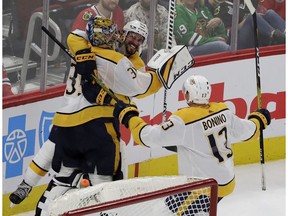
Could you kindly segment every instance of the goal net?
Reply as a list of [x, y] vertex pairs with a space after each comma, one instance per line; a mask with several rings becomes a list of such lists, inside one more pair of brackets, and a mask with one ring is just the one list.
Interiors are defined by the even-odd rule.
[[213, 179], [205, 179], [193, 178], [182, 176], [162, 176], [160, 177], [142, 177], [99, 184], [94, 186], [80, 189], [71, 190], [55, 200], [49, 206], [49, 215], [88, 215], [111, 216], [168, 216], [172, 215], [183, 216], [216, 216], [217, 208], [217, 193], [218, 187], [217, 182]]

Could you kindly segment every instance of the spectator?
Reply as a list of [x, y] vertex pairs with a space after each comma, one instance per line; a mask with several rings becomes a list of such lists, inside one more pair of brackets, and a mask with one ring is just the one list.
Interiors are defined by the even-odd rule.
[[2, 92], [3, 90], [2, 95], [4, 97], [14, 95], [13, 91], [12, 93], [11, 83], [6, 71], [4, 67], [4, 65], [2, 65]]
[[211, 91], [211, 87], [208, 81], [205, 77], [198, 75], [192, 75], [183, 83], [183, 95], [188, 105], [188, 107], [179, 110], [172, 114], [168, 120], [160, 125], [150, 125], [146, 123], [138, 115], [137, 109], [120, 101], [115, 105], [114, 114], [116, 118], [121, 114], [119, 121], [130, 129], [135, 142], [146, 147], [158, 147], [169, 146], [177, 144], [178, 154], [178, 165], [179, 175], [203, 177], [204, 178], [214, 178], [218, 183], [218, 202], [224, 197], [232, 193], [235, 185], [235, 178], [232, 146], [231, 139], [244, 141], [258, 138], [260, 133], [260, 129], [264, 129], [270, 124], [271, 120], [269, 111], [265, 109], [258, 110], [249, 114], [248, 119], [241, 119], [231, 112], [224, 103], [209, 102]]
[[[168, 13], [167, 9], [163, 6], [157, 3], [154, 27], [155, 25], [154, 34], [154, 50], [158, 50], [161, 49], [166, 48], [167, 27]], [[136, 3], [129, 8], [125, 13], [125, 21], [126, 23], [133, 20], [138, 20], [142, 22], [148, 26], [149, 28], [150, 20], [150, 0], [138, 0], [140, 1]], [[148, 45], [147, 41], [145, 41], [142, 47], [142, 58], [145, 62], [147, 59], [147, 51]], [[175, 39], [172, 45], [176, 45]]]
[[[285, 22], [276, 12], [272, 10], [268, 10], [265, 14], [261, 14], [257, 13], [257, 25], [258, 29], [259, 45], [262, 46], [280, 44], [285, 44]], [[240, 0], [239, 11], [238, 41], [238, 49], [243, 49], [250, 48], [254, 47], [254, 40], [250, 39], [254, 37], [254, 27], [253, 18], [248, 8], [244, 2], [244, 0]], [[230, 29], [232, 25], [233, 1], [229, 0], [222, 3], [218, 5], [215, 9], [214, 15], [222, 19], [227, 29]], [[211, 2], [214, 0], [210, 0], [207, 2]], [[257, 6], [257, 2], [253, 3]]]
[[[119, 0], [99, 0], [98, 3], [97, 3], [89, 8], [87, 8], [80, 12], [78, 16], [76, 18], [72, 26], [71, 33], [76, 36], [78, 36], [74, 38], [79, 42], [75, 43], [70, 43], [74, 46], [70, 46], [69, 48], [71, 52], [76, 53], [78, 50], [88, 48], [88, 44], [86, 39], [85, 38], [87, 37], [85, 31], [86, 25], [90, 18], [97, 16], [103, 16], [101, 17], [111, 18], [114, 23], [117, 24], [118, 29], [122, 30], [124, 25], [124, 17], [123, 10], [118, 6]], [[69, 41], [69, 37], [68, 35], [68, 39]]]
[[72, 32], [77, 30], [78, 29], [83, 29], [83, 25], [84, 26], [84, 30], [88, 20], [92, 17], [95, 17], [96, 15], [108, 18], [111, 18], [114, 23], [117, 24], [118, 29], [123, 29], [124, 25], [124, 17], [123, 10], [118, 6], [119, 0], [98, 0], [98, 3], [95, 4], [89, 8], [87, 8], [81, 11], [76, 18], [72, 26]]
[[[94, 5], [88, 8], [86, 8], [79, 13], [73, 23], [71, 29], [69, 29], [69, 33], [71, 33], [75, 34], [79, 36], [79, 43], [81, 43], [82, 49], [87, 48], [89, 48], [88, 47], [86, 40], [82, 37], [85, 37], [86, 33], [85, 32], [85, 28], [88, 21], [91, 17], [100, 16], [108, 18], [111, 18], [115, 24], [117, 24], [118, 29], [123, 29], [124, 23], [124, 17], [123, 10], [118, 6], [119, 0], [96, 0]], [[64, 80], [66, 81], [69, 71], [70, 70], [66, 71]], [[70, 62], [71, 61], [67, 60], [66, 63], [68, 70]]]
[[283, 20], [286, 20], [285, 8], [286, 8], [285, 4], [285, 0], [263, 0], [259, 2], [257, 10], [260, 13], [265, 14], [266, 11], [270, 9], [274, 10], [279, 16], [281, 16]]
[[204, 4], [204, 1], [200, 0], [182, 0], [181, 3], [176, 5], [176, 15], [174, 25], [174, 32], [177, 44], [182, 44], [187, 45], [189, 49], [191, 54], [195, 56], [215, 53], [229, 51], [230, 47], [226, 42], [227, 38], [227, 32], [221, 19], [217, 18], [213, 18], [212, 14], [209, 10]]
[[124, 11], [128, 9], [129, 7], [139, 1], [137, 0], [121, 0], [119, 3], [119, 5]]

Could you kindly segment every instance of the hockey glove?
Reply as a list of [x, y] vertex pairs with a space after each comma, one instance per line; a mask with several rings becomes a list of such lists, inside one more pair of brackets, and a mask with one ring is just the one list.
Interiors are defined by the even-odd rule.
[[75, 71], [82, 76], [85, 80], [90, 81], [92, 80], [91, 74], [92, 74], [97, 75], [95, 74], [94, 74], [94, 70], [96, 70], [96, 57], [95, 53], [91, 53], [90, 49], [84, 49], [76, 52], [75, 60], [76, 62]]
[[[88, 101], [91, 103], [95, 103], [101, 105], [113, 105], [115, 102], [115, 100], [99, 85], [94, 81], [90, 82], [83, 82], [82, 85], [82, 92], [87, 101]], [[111, 92], [113, 91], [111, 90], [110, 90]]]
[[270, 113], [267, 109], [262, 109], [264, 108], [260, 109], [259, 109], [254, 112], [251, 113], [248, 117], [248, 119], [250, 119], [254, 118], [258, 120], [260, 124], [261, 129], [265, 129], [271, 122], [271, 118]]
[[129, 126], [128, 124], [130, 119], [135, 116], [139, 116], [139, 112], [136, 106], [135, 105], [127, 104], [122, 101], [118, 101], [115, 105], [114, 111], [113, 113], [114, 117], [119, 119], [120, 123], [121, 123], [127, 128], [129, 128]]

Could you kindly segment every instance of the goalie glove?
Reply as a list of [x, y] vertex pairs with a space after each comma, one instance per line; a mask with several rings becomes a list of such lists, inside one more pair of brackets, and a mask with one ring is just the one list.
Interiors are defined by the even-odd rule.
[[76, 52], [75, 60], [76, 62], [75, 71], [82, 76], [83, 79], [87, 81], [91, 81], [92, 79], [91, 75], [93, 74], [96, 75], [96, 57], [95, 53], [91, 53], [90, 49], [84, 49]]
[[135, 116], [139, 116], [139, 112], [136, 106], [131, 104], [127, 104], [122, 101], [118, 101], [115, 105], [115, 107], [113, 113], [114, 117], [119, 119], [120, 123], [124, 125], [127, 128], [129, 128], [129, 124], [128, 124], [130, 119]]
[[147, 65], [151, 70], [156, 72], [158, 77], [162, 84], [165, 89], [170, 89], [173, 83], [194, 64], [194, 60], [190, 54], [188, 49], [186, 46], [182, 45], [179, 45], [172, 47], [172, 49], [167, 51], [168, 50], [163, 49], [159, 50], [149, 61]]
[[257, 119], [260, 125], [261, 130], [262, 129], [265, 129], [269, 124], [270, 126], [271, 120], [270, 112], [266, 109], [262, 109], [264, 108], [260, 109], [259, 109], [254, 112], [251, 113], [248, 117], [249, 120], [256, 119]]

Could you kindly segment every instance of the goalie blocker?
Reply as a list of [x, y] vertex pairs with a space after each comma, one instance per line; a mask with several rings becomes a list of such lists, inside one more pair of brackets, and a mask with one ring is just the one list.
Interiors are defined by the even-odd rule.
[[162, 84], [165, 89], [170, 89], [174, 82], [191, 67], [192, 67], [195, 62], [188, 49], [185, 45], [178, 45], [173, 47], [169, 50], [162, 49], [157, 52], [149, 61], [147, 65], [150, 69], [155, 70]]

